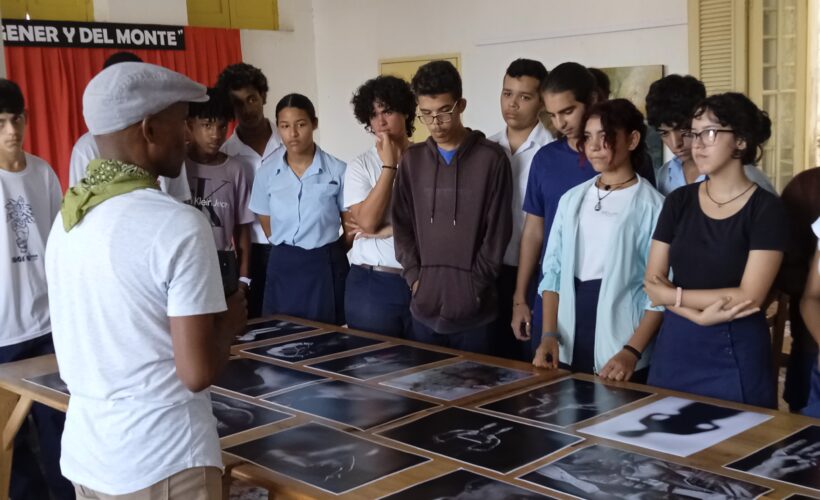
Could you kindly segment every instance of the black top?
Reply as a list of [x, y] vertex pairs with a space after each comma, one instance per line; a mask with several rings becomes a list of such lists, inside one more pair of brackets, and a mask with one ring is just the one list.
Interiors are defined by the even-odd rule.
[[669, 194], [666, 199], [658, 220], [653, 239], [670, 244], [669, 262], [673, 272], [673, 283], [685, 289], [712, 289], [736, 287], [740, 285], [750, 250], [771, 250], [784, 251], [788, 243], [788, 222], [782, 202], [778, 197], [758, 186], [742, 209], [730, 217], [720, 220], [710, 218], [701, 209], [698, 196], [700, 182], [681, 187]]

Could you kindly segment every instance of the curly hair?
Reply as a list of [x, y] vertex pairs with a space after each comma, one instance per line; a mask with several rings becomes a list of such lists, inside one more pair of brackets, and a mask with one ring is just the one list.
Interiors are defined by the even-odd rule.
[[576, 101], [584, 104], [588, 106], [593, 102], [597, 88], [595, 77], [587, 68], [580, 64], [573, 62], [565, 62], [557, 66], [550, 72], [544, 81], [541, 88], [541, 93], [554, 93], [554, 94], [571, 91]]
[[405, 116], [405, 125], [407, 137], [412, 137], [415, 127], [415, 116], [416, 104], [414, 95], [408, 83], [403, 79], [393, 76], [379, 76], [368, 80], [356, 90], [350, 102], [353, 106], [356, 119], [365, 126], [366, 131], [370, 126], [370, 120], [374, 114], [374, 106], [378, 104], [383, 107], [385, 111], [399, 112]]
[[251, 87], [257, 90], [261, 94], [267, 93], [269, 89], [267, 79], [260, 69], [245, 63], [240, 63], [227, 66], [218, 77], [216, 87], [226, 92], [247, 87]]
[[[618, 98], [593, 104], [587, 111], [584, 118], [584, 129], [590, 117], [599, 117], [605, 136], [605, 142], [614, 155], [616, 149], [615, 140], [618, 130], [622, 130], [627, 137], [633, 132], [637, 131], [640, 135], [640, 140], [635, 149], [630, 152], [630, 163], [636, 172], [640, 169], [647, 153], [646, 138], [647, 128], [642, 114], [632, 102], [626, 99]], [[582, 136], [578, 144], [579, 150], [585, 159], [584, 149], [586, 137]]]
[[710, 96], [698, 103], [694, 109], [693, 118], [699, 118], [707, 112], [711, 112], [722, 127], [730, 127], [734, 132], [736, 138], [743, 139], [746, 143], [746, 149], [736, 150], [732, 157], [740, 159], [743, 164], [757, 163], [762, 157], [764, 144], [771, 137], [771, 120], [766, 112], [761, 110], [745, 95], [737, 92], [728, 92]]
[[420, 96], [428, 96], [448, 93], [457, 101], [462, 98], [462, 81], [457, 69], [449, 61], [441, 60], [436, 60], [427, 63], [421, 66], [413, 77], [411, 83], [411, 87], [417, 99]]
[[234, 117], [233, 109], [225, 93], [216, 88], [208, 88], [207, 93], [209, 100], [205, 102], [193, 102], [189, 103], [189, 109], [188, 118], [198, 118], [212, 120], [224, 120], [229, 123]]
[[140, 57], [133, 53], [128, 51], [120, 51], [114, 53], [105, 60], [103, 65], [103, 69], [105, 69], [116, 64], [124, 62], [144, 62]]
[[18, 115], [24, 113], [25, 103], [24, 97], [20, 88], [16, 82], [7, 79], [0, 78], [0, 113], [9, 113], [14, 115]]
[[683, 76], [674, 74], [662, 78], [652, 83], [646, 97], [647, 120], [650, 125], [656, 128], [665, 125], [675, 128], [685, 128], [690, 123], [695, 106], [706, 97], [706, 90], [703, 83], [690, 75]]

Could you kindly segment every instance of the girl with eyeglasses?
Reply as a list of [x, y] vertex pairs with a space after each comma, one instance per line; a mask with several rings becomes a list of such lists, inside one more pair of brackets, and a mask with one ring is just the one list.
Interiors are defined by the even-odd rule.
[[[745, 175], [743, 165], [758, 160], [764, 143], [771, 135], [771, 120], [745, 96], [737, 92], [710, 96], [695, 108], [691, 129], [686, 133], [692, 142], [692, 155], [700, 173], [707, 176], [706, 180], [684, 186], [670, 193], [664, 204], [654, 235], [647, 268], [645, 288], [654, 305], [666, 306], [663, 323], [656, 342], [648, 383], [661, 387], [760, 406], [775, 407], [776, 389], [772, 374], [772, 361], [768, 326], [761, 310], [780, 266], [788, 237], [788, 224], [784, 208], [777, 196], [762, 189]], [[671, 271], [673, 277], [671, 283], [667, 278]]]
[[556, 368], [559, 360], [573, 371], [596, 374], [605, 379], [646, 381], [649, 355], [646, 351], [662, 320], [661, 308], [651, 306], [642, 286], [652, 234], [663, 203], [663, 198], [648, 181], [635, 172], [644, 159], [646, 126], [641, 112], [627, 99], [616, 99], [592, 105], [580, 126], [581, 136], [578, 145], [583, 159], [588, 160], [598, 175], [569, 190], [560, 199], [544, 257], [543, 274], [539, 290], [543, 297], [543, 333], [533, 361], [537, 367]]

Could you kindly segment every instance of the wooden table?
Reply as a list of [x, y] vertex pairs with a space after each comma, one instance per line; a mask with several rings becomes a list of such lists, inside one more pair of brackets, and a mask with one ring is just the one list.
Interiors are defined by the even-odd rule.
[[[295, 415], [295, 417], [223, 438], [220, 445], [226, 448], [308, 422], [318, 422], [391, 447], [431, 458], [428, 462], [376, 481], [339, 496], [330, 495], [319, 489], [250, 463], [245, 463], [229, 454], [223, 456], [226, 467], [226, 489], [230, 479], [237, 479], [267, 488], [271, 493], [271, 498], [330, 498], [373, 499], [461, 468], [559, 498], [570, 498], [565, 495], [520, 481], [517, 477], [539, 468], [549, 462], [592, 444], [601, 444], [707, 470], [773, 488], [764, 498], [784, 498], [793, 493], [812, 494], [807, 490], [726, 469], [721, 466], [777, 441], [808, 425], [819, 425], [818, 420], [802, 416], [669, 391], [632, 383], [613, 383], [607, 384], [650, 392], [654, 395], [608, 413], [566, 428], [558, 428], [508, 416], [504, 418], [584, 436], [584, 441], [507, 474], [500, 474], [414, 448], [382, 437], [375, 433], [394, 427], [448, 407], [474, 408], [509, 395], [525, 392], [532, 387], [569, 376], [568, 372], [536, 370], [530, 364], [436, 347], [284, 316], [277, 316], [254, 322], [283, 319], [318, 329], [284, 337], [232, 347], [233, 354], [321, 375], [334, 380], [345, 380], [372, 386], [384, 391], [410, 395], [399, 390], [377, 385], [381, 381], [396, 376], [392, 374], [364, 381], [313, 369], [305, 365], [400, 344], [410, 345], [460, 356], [400, 372], [404, 375], [465, 360], [484, 362], [497, 366], [532, 372], [535, 376], [450, 402], [446, 402], [412, 393], [413, 398], [434, 402], [441, 405], [396, 421], [364, 431], [289, 408], [283, 408], [256, 398], [241, 396], [215, 388], [213, 392], [221, 393]], [[698, 453], [682, 458], [578, 433], [578, 429], [648, 404], [667, 396], [677, 396], [727, 407], [772, 415], [770, 420]], [[13, 439], [34, 400], [62, 411], [67, 409], [68, 397], [22, 379], [57, 371], [54, 355], [0, 365], [0, 428], [2, 432], [2, 448], [0, 452], [0, 500], [7, 499]], [[292, 364], [241, 352], [250, 347], [284, 342], [331, 331], [345, 332], [385, 342], [354, 350]], [[579, 374], [572, 377], [582, 380], [594, 381], [595, 377]]]

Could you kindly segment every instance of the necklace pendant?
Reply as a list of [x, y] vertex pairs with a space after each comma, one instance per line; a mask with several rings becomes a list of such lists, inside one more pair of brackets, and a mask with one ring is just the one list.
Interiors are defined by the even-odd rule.
[[600, 211], [601, 209], [601, 202], [600, 200], [595, 204], [594, 209], [596, 211]]
[[612, 186], [607, 184], [604, 184], [604, 190], [608, 191], [610, 190]]

